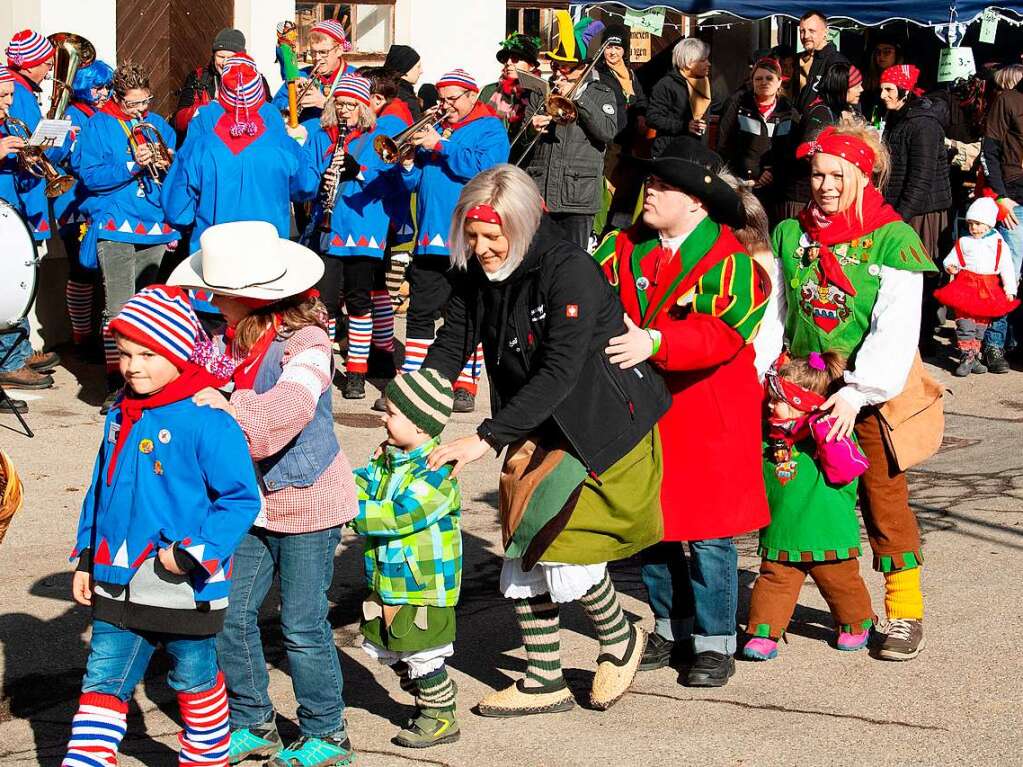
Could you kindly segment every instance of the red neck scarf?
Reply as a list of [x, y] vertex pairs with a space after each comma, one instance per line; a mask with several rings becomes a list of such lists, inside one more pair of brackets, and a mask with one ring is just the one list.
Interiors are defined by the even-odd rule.
[[[252, 389], [260, 367], [265, 356], [276, 337], [280, 324], [279, 317], [275, 315], [272, 322], [249, 351], [244, 360], [237, 365], [234, 372], [233, 379], [236, 390]], [[234, 328], [229, 327], [225, 336], [229, 344], [227, 351], [231, 352], [233, 345]]]
[[131, 122], [135, 120], [146, 120], [148, 115], [148, 110], [142, 113], [141, 117], [134, 117], [126, 113], [114, 99], [109, 99], [99, 111], [110, 115], [120, 120], [127, 122]]
[[872, 232], [887, 224], [902, 220], [898, 213], [884, 201], [883, 197], [871, 183], [864, 189], [862, 222], [857, 216], [855, 206], [830, 216], [823, 213], [815, 203], [811, 203], [797, 217], [805, 233], [817, 247], [819, 263], [825, 279], [851, 296], [855, 296], [856, 292], [837, 259], [828, 246], [847, 242]]
[[791, 448], [794, 444], [803, 440], [810, 436], [810, 423], [812, 416], [807, 413], [796, 419], [780, 419], [772, 417], [768, 419], [768, 440], [774, 442], [780, 442]]
[[108, 486], [112, 484], [117, 459], [133, 426], [142, 416], [145, 410], [154, 409], [190, 398], [204, 388], [218, 386], [220, 382], [204, 368], [187, 362], [181, 375], [159, 391], [147, 396], [137, 396], [126, 386], [121, 399], [116, 406], [120, 410], [121, 418], [115, 446], [109, 463], [106, 481]]
[[454, 123], [444, 122], [443, 127], [445, 131], [449, 130], [454, 131], [459, 129], [478, 119], [489, 117], [496, 117], [496, 113], [490, 106], [478, 101], [477, 101], [472, 110], [462, 119]]
[[75, 100], [71, 104], [81, 111], [88, 117], [90, 117], [96, 113], [96, 109], [93, 105], [83, 101], [79, 101]]
[[404, 122], [405, 126], [413, 124], [413, 116], [407, 104], [399, 98], [393, 98], [384, 106], [379, 115], [381, 117], [392, 115], [397, 117]]
[[15, 69], [9, 68], [9, 73], [14, 77], [16, 85], [19, 84], [33, 94], [42, 90], [39, 85], [30, 80]]

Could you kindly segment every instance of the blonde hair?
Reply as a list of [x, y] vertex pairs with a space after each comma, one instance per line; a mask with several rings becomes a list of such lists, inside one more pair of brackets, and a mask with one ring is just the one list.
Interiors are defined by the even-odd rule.
[[841, 165], [843, 172], [843, 190], [840, 203], [842, 211], [854, 205], [857, 217], [862, 223], [863, 215], [863, 198], [866, 187], [872, 182], [879, 191], [883, 191], [888, 181], [891, 169], [891, 157], [887, 147], [876, 130], [860, 119], [843, 117], [835, 126], [835, 134], [853, 137], [867, 145], [875, 155], [872, 178], [868, 178], [856, 165], [842, 157], [829, 155]]
[[543, 200], [536, 186], [527, 173], [518, 167], [508, 164], [499, 164], [477, 175], [465, 185], [454, 210], [449, 238], [450, 248], [450, 260], [452, 267], [465, 270], [471, 257], [464, 229], [467, 211], [480, 205], [487, 205], [493, 208], [501, 218], [503, 233], [509, 243], [508, 261], [509, 273], [521, 263], [530, 244], [539, 227], [542, 214]]
[[318, 326], [326, 332], [328, 328], [328, 314], [325, 306], [318, 298], [302, 295], [286, 298], [268, 305], [254, 309], [237, 323], [233, 343], [234, 353], [239, 356], [245, 356], [261, 337], [273, 320], [275, 313], [279, 318], [278, 336], [288, 337], [304, 327]]
[[993, 78], [996, 85], [1003, 90], [1013, 90], [1023, 79], [1023, 65], [1019, 64], [1013, 64], [1002, 67], [995, 71]]
[[828, 351], [820, 354], [825, 366], [823, 370], [818, 369], [811, 366], [808, 358], [792, 358], [785, 362], [777, 371], [778, 377], [792, 382], [804, 388], [823, 396], [828, 396], [833, 393], [838, 382], [844, 382], [842, 377], [846, 367], [846, 358], [835, 351]]
[[[376, 114], [371, 107], [360, 102], [358, 106], [358, 122], [357, 127], [364, 132], [368, 132], [374, 130], [376, 126], [377, 118]], [[335, 101], [333, 97], [328, 97], [324, 105], [320, 121], [321, 127], [325, 128], [330, 128], [338, 126], [340, 121]]]

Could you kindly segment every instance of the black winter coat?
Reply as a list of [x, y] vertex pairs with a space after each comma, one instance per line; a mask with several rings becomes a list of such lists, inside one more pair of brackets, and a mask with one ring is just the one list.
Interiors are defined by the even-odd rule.
[[940, 102], [924, 97], [913, 99], [895, 114], [889, 113], [885, 128], [884, 138], [890, 150], [892, 162], [891, 175], [884, 195], [886, 200], [907, 221], [916, 216], [951, 209], [952, 201], [949, 173], [950, 164], [945, 142], [945, 127], [948, 122], [948, 112]]
[[[702, 137], [689, 132], [689, 123], [694, 119], [690, 103], [688, 83], [678, 71], [673, 71], [661, 79], [653, 88], [647, 107], [647, 123], [658, 132], [651, 148], [651, 157], [659, 157], [673, 140], [681, 136], [689, 136], [706, 144], [709, 136], [705, 133]], [[712, 82], [711, 102], [704, 119], [719, 111], [721, 104], [714, 91]]]
[[[805, 85], [797, 97], [795, 106], [801, 112], [805, 112], [809, 107], [819, 96], [818, 88], [821, 79], [827, 68], [836, 63], [849, 63], [848, 59], [837, 49], [833, 43], [829, 42], [815, 53]], [[800, 77], [799, 70], [800, 63], [797, 56], [795, 78]]]
[[474, 257], [456, 282], [443, 324], [423, 364], [454, 381], [471, 351], [482, 341], [490, 384], [492, 417], [482, 422], [477, 433], [499, 449], [533, 434], [565, 438], [572, 452], [593, 473], [599, 475], [628, 453], [651, 430], [670, 405], [670, 397], [660, 376], [646, 362], [626, 371], [610, 363], [604, 351], [610, 338], [625, 333], [622, 305], [594, 259], [583, 250], [564, 240], [560, 229], [544, 215], [522, 263], [507, 281], [491, 283]]
[[414, 87], [411, 83], [403, 79], [399, 79], [398, 84], [398, 91], [397, 98], [405, 102], [411, 113], [413, 122], [418, 121], [422, 115], [422, 110], [419, 99], [415, 92]]
[[773, 184], [757, 189], [758, 193], [767, 193], [773, 189], [781, 187], [786, 172], [794, 162], [795, 142], [799, 135], [798, 124], [799, 116], [787, 98], [780, 94], [774, 110], [766, 121], [760, 112], [753, 93], [747, 90], [730, 102], [721, 119], [718, 135], [718, 152], [726, 162], [729, 168], [741, 181], [756, 181], [764, 171], [770, 169], [774, 178]]

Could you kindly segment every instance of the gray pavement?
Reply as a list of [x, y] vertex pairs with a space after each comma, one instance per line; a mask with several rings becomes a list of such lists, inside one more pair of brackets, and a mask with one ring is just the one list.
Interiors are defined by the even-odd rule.
[[[938, 455], [912, 473], [912, 500], [925, 535], [926, 649], [914, 663], [884, 663], [864, 653], [839, 653], [830, 647], [831, 626], [825, 603], [810, 583], [804, 589], [790, 635], [777, 660], [764, 664], [742, 663], [728, 687], [705, 691], [683, 688], [671, 668], [639, 675], [631, 693], [605, 714], [579, 707], [568, 713], [515, 721], [483, 719], [469, 710], [489, 690], [506, 685], [525, 668], [511, 606], [496, 595], [500, 538], [495, 513], [497, 462], [484, 459], [463, 474], [465, 566], [453, 675], [459, 686], [461, 741], [419, 753], [391, 745], [390, 738], [413, 710], [390, 672], [366, 658], [357, 645], [357, 622], [363, 587], [360, 544], [347, 534], [337, 556], [330, 617], [343, 658], [349, 728], [362, 765], [516, 766], [597, 764], [702, 765], [872, 764], [881, 765], [1017, 765], [1023, 763], [1019, 690], [1023, 675], [1014, 639], [1023, 628], [1020, 580], [1023, 562], [1023, 450], [1019, 445], [1023, 412], [1023, 374], [972, 376], [964, 381], [936, 371], [950, 389], [945, 446]], [[88, 614], [70, 602], [68, 553], [100, 434], [101, 373], [71, 361], [56, 374], [58, 386], [32, 402], [33, 441], [15, 433], [13, 416], [0, 416], [0, 445], [12, 456], [25, 481], [27, 502], [0, 548], [0, 765], [59, 765], [87, 654]], [[120, 765], [175, 765], [176, 705], [165, 681], [166, 665], [159, 659], [134, 700]], [[568, 679], [579, 701], [586, 701], [597, 647], [583, 615], [573, 607], [563, 612], [563, 650]], [[364, 462], [382, 434], [367, 401], [354, 403], [335, 398], [338, 437], [353, 463]], [[274, 699], [285, 737], [295, 734], [295, 705], [271, 599], [263, 612]], [[624, 562], [613, 569], [626, 609], [647, 627], [652, 623], [635, 562]], [[754, 538], [741, 541], [740, 620], [744, 615], [757, 565]], [[455, 417], [447, 438], [471, 433], [481, 414]], [[883, 611], [880, 576], [867, 572], [863, 567], [878, 610]]]

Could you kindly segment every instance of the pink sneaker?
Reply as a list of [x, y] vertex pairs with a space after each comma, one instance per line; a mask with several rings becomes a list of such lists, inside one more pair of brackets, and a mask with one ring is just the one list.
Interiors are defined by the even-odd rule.
[[751, 660], [760, 661], [765, 661], [777, 657], [778, 652], [777, 647], [778, 645], [776, 641], [769, 638], [761, 637], [754, 637], [747, 642], [743, 649], [744, 657]]
[[870, 633], [868, 628], [861, 633], [855, 634], [843, 631], [839, 633], [836, 645], [838, 650], [845, 651], [856, 651], [864, 648], [867, 644], [869, 639]]

